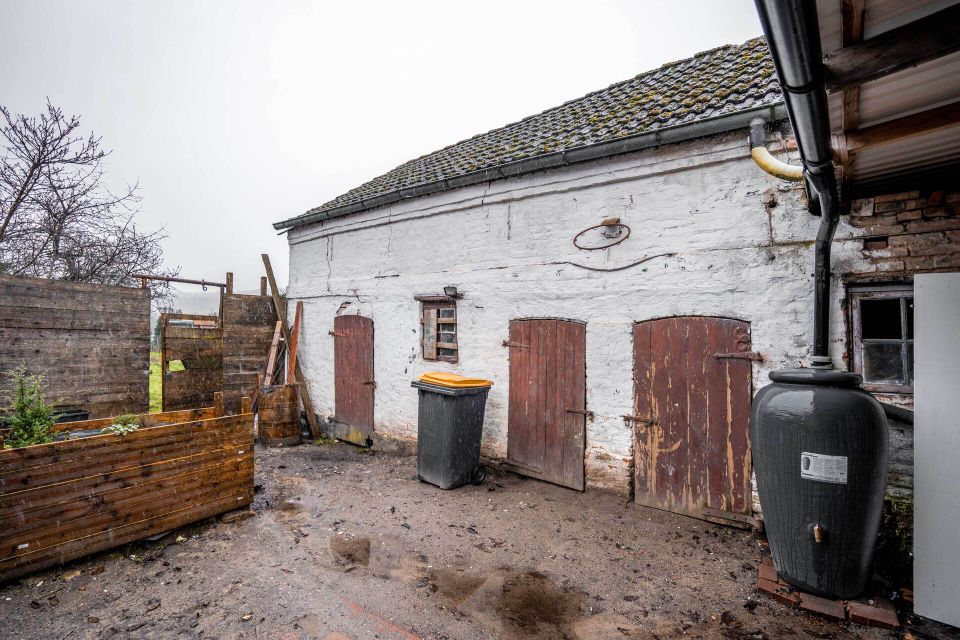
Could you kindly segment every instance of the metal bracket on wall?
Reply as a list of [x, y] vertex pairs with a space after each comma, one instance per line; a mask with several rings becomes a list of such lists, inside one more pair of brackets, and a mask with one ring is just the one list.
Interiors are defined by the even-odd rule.
[[729, 353], [715, 354], [715, 359], [742, 359], [759, 362], [763, 362], [764, 358], [762, 354], [758, 352], [738, 352], [734, 353]]
[[594, 413], [589, 410], [582, 410], [578, 409], [566, 408], [565, 411], [569, 413], [573, 413], [583, 415], [592, 420], [594, 417]]
[[501, 343], [503, 347], [522, 348], [530, 349], [529, 345], [520, 344], [518, 343], [513, 343], [505, 340]]

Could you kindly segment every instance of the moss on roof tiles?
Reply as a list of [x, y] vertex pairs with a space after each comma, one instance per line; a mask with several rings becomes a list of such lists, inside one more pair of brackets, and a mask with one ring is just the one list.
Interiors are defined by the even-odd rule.
[[304, 214], [321, 213], [409, 188], [501, 166], [507, 163], [593, 144], [602, 143], [650, 132], [666, 127], [692, 123], [698, 120], [781, 102], [781, 95], [765, 40], [757, 37], [741, 45], [729, 45], [706, 51], [684, 60], [670, 63], [500, 128], [483, 133], [407, 162]]

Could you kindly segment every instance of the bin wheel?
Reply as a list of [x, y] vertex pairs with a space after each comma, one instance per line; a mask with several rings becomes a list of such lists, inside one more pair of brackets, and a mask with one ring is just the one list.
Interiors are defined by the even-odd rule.
[[485, 466], [481, 465], [477, 465], [473, 470], [471, 476], [471, 480], [472, 484], [477, 485], [482, 484], [486, 477], [486, 470]]

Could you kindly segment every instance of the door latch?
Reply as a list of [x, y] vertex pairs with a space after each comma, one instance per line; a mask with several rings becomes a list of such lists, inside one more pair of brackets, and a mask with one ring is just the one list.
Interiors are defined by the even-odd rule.
[[727, 353], [715, 354], [715, 359], [742, 359], [759, 362], [763, 362], [764, 358], [762, 354], [758, 352], [738, 352], [734, 353]]
[[636, 423], [638, 427], [649, 427], [658, 424], [657, 418], [653, 417], [638, 416], [627, 414], [622, 416], [625, 422], [632, 422]]

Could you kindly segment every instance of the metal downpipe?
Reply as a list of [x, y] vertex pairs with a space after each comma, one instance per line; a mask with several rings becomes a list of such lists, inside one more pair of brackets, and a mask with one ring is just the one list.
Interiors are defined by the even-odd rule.
[[830, 313], [831, 246], [839, 217], [839, 197], [833, 162], [829, 121], [816, 4], [808, 0], [755, 0], [759, 17], [773, 59], [804, 167], [804, 175], [811, 190], [810, 197], [818, 202], [821, 221], [815, 245], [814, 346], [810, 362], [814, 367], [832, 368], [829, 355]]
[[819, 198], [821, 213], [821, 219], [815, 244], [814, 301], [814, 344], [811, 362], [814, 366], [831, 366], [831, 360], [829, 356], [830, 314], [831, 247], [833, 239], [839, 219], [839, 204], [835, 174], [832, 164], [818, 174], [808, 173], [811, 183]]

